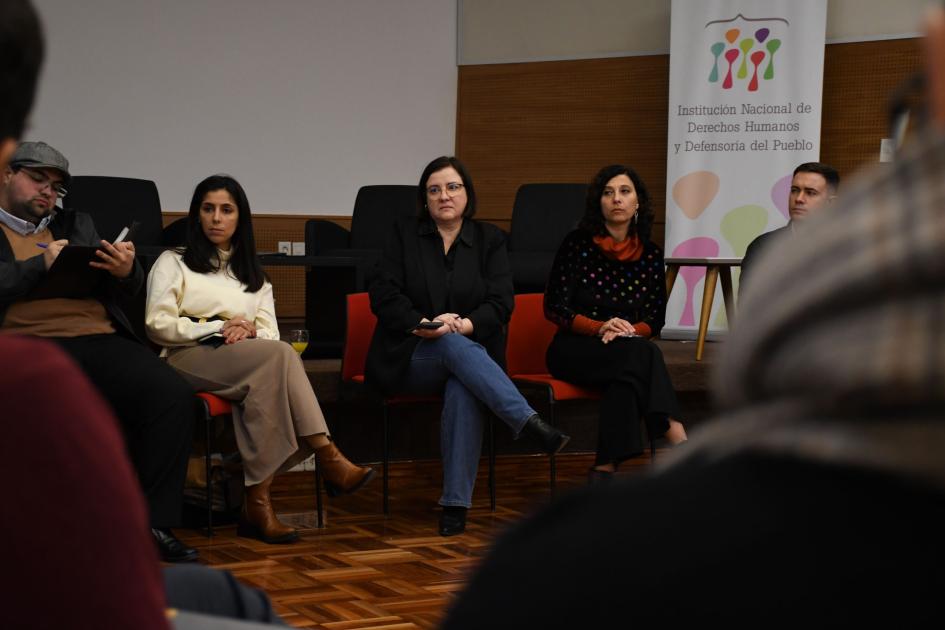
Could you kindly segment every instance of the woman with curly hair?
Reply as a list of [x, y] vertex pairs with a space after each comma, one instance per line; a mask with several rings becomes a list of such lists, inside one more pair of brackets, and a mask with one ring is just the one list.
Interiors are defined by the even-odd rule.
[[651, 439], [663, 436], [674, 445], [686, 440], [685, 428], [676, 419], [678, 408], [673, 387], [659, 348], [649, 340], [661, 331], [665, 314], [665, 278], [663, 252], [648, 239], [654, 216], [646, 186], [634, 170], [624, 165], [610, 165], [600, 170], [589, 187], [585, 214], [578, 227], [566, 237], [555, 257], [544, 299], [545, 316], [560, 327], [547, 352], [547, 364], [555, 378], [602, 388], [596, 463], [589, 472], [591, 482], [609, 480], [621, 462], [643, 452], [640, 424], [642, 418]]

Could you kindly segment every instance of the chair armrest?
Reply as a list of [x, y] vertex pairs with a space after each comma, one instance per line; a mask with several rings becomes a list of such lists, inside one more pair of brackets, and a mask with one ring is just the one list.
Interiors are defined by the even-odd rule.
[[350, 232], [344, 228], [330, 221], [322, 219], [309, 219], [305, 225], [305, 235], [306, 251], [308, 255], [317, 255], [326, 250], [336, 250], [350, 248]]

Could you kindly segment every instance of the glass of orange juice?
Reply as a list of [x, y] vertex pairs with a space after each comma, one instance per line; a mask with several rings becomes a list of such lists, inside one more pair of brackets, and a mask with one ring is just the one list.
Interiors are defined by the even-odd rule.
[[307, 330], [302, 329], [300, 330], [291, 330], [289, 336], [289, 341], [295, 351], [300, 355], [306, 350], [309, 342], [309, 334]]

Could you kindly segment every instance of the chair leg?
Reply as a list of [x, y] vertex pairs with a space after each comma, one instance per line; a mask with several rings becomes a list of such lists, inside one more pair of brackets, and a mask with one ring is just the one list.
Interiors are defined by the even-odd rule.
[[[552, 453], [549, 457], [550, 475], [550, 495], [552, 499], [554, 499], [556, 490], [556, 455]], [[555, 405], [553, 395], [549, 390], [549, 419], [552, 426], [557, 427], [555, 416]]]
[[494, 425], [495, 421], [495, 417], [490, 417], [488, 425], [489, 468], [489, 477], [490, 507], [492, 512], [496, 512], [496, 478], [495, 471], [496, 453], [494, 435], [495, 437]]
[[212, 480], [212, 463], [211, 459], [212, 447], [212, 435], [213, 417], [211, 417], [209, 407], [205, 401], [201, 401], [204, 407], [205, 441], [206, 503], [207, 513], [206, 536], [210, 538], [214, 536], [212, 520], [213, 485]]
[[389, 507], [389, 472], [390, 448], [389, 406], [385, 403], [383, 406], [383, 461], [382, 465], [383, 477], [383, 511], [386, 517], [390, 514]]
[[319, 465], [316, 457], [314, 474], [315, 478], [316, 511], [316, 520], [317, 528], [321, 529], [324, 528], [323, 504], [322, 493], [322, 478]]

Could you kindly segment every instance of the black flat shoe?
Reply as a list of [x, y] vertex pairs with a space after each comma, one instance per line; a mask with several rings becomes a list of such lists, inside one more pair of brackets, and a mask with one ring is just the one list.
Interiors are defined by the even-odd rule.
[[197, 560], [198, 554], [197, 550], [184, 544], [177, 538], [173, 534], [169, 528], [152, 528], [151, 532], [157, 546], [161, 560], [165, 562], [175, 563], [180, 562], [191, 562]]
[[588, 485], [606, 485], [612, 483], [615, 477], [615, 472], [609, 471], [599, 470], [593, 467], [588, 470]]
[[455, 506], [444, 506], [439, 522], [439, 535], [446, 537], [461, 534], [465, 531], [467, 508]]
[[540, 442], [544, 451], [549, 454], [555, 454], [561, 451], [571, 438], [556, 428], [546, 423], [536, 414], [528, 419], [522, 432], [528, 434]]

